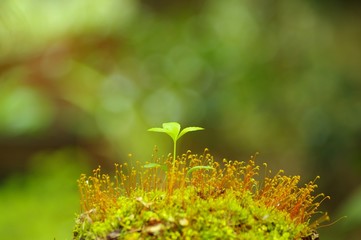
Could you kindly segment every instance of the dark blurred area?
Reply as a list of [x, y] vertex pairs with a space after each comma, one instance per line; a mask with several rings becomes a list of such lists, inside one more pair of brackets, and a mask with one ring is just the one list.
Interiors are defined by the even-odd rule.
[[206, 130], [181, 139], [179, 149], [201, 153], [206, 146], [216, 158], [246, 160], [256, 152], [260, 152], [257, 162], [267, 162], [274, 172], [281, 168], [288, 174], [300, 174], [305, 183], [320, 175], [318, 191], [331, 196], [322, 209], [329, 212], [332, 220], [348, 215], [332, 226], [318, 229], [322, 239], [361, 239], [361, 4], [357, 1], [285, 1], [264, 1], [212, 0], [176, 1], [154, 0], [60, 1], [2, 0], [0, 4], [0, 212], [0, 235], [2, 239], [71, 239], [74, 214], [79, 208], [76, 181], [81, 172], [90, 173], [92, 168], [100, 164], [109, 170], [114, 163], [128, 161], [128, 153], [133, 153], [133, 160], [150, 161], [155, 144], [163, 155], [171, 152], [171, 142], [162, 135], [147, 133], [147, 129], [169, 121], [178, 121], [184, 126], [203, 126]]

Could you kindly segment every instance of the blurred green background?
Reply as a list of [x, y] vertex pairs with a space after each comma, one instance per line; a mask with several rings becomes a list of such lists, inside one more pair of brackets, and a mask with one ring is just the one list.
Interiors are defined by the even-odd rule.
[[349, 216], [332, 226], [319, 229], [322, 239], [361, 239], [361, 4], [356, 1], [292, 0], [264, 1], [220, 0], [92, 0], [1, 0], [0, 5], [0, 239], [70, 239], [75, 213], [80, 210], [76, 181], [81, 173], [90, 173], [92, 168], [100, 164], [109, 170], [115, 162], [129, 161], [127, 154], [133, 153], [133, 160], [149, 161], [155, 144], [162, 155], [171, 152], [171, 140], [160, 134], [147, 133], [145, 129], [158, 126], [167, 121], [178, 121], [184, 126], [204, 126], [206, 130], [181, 138], [180, 149], [201, 153], [206, 146], [216, 158], [246, 160], [256, 152], [260, 152], [257, 162], [267, 162], [275, 172], [281, 167], [288, 174], [301, 175], [304, 183], [320, 175], [318, 192], [323, 192], [333, 197], [324, 203], [322, 209], [328, 211], [333, 221], [343, 216]]

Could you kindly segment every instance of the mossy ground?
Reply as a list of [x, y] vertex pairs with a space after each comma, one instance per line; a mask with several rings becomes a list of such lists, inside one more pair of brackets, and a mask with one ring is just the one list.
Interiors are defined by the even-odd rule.
[[130, 198], [121, 196], [118, 200], [120, 207], [112, 209], [108, 212], [105, 220], [92, 222], [91, 217], [92, 213], [83, 213], [80, 217], [75, 231], [77, 239], [295, 239], [307, 231], [307, 224], [295, 224], [288, 215], [276, 209], [271, 209], [255, 203], [250, 194], [239, 195], [237, 192], [227, 191], [215, 198], [205, 199], [199, 196], [195, 190], [190, 187], [182, 191], [177, 189], [171, 198], [167, 199], [164, 192], [137, 192]]
[[[124, 166], [117, 166], [114, 181], [106, 174], [100, 174], [100, 168], [94, 171], [94, 175], [89, 177], [82, 175], [79, 182], [82, 199], [82, 212], [77, 218], [74, 233], [74, 239], [84, 240], [93, 239], [101, 240], [110, 239], [310, 239], [312, 232], [320, 221], [316, 221], [311, 224], [310, 220], [325, 197], [321, 194], [312, 197], [313, 190], [317, 187], [313, 180], [303, 187], [298, 187], [299, 176], [284, 176], [281, 171], [272, 177], [263, 176], [260, 180], [255, 179], [259, 173], [259, 168], [252, 159], [248, 163], [224, 160], [222, 165], [214, 161], [212, 156], [207, 153], [200, 156], [188, 152], [178, 159], [174, 171], [163, 172], [158, 168], [129, 168], [125, 174]], [[213, 170], [200, 170], [193, 172], [190, 177], [186, 174], [190, 167], [200, 165], [212, 166]], [[171, 166], [171, 159], [166, 159], [167, 165]], [[326, 219], [328, 215], [324, 215], [320, 220]], [[320, 197], [320, 201], [315, 201]]]

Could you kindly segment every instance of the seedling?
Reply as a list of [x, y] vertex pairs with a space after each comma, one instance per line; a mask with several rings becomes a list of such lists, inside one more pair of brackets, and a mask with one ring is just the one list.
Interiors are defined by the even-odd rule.
[[181, 132], [181, 127], [179, 123], [175, 122], [170, 122], [166, 123], [163, 123], [162, 128], [152, 128], [148, 129], [148, 131], [159, 132], [168, 134], [171, 137], [173, 141], [173, 169], [175, 165], [176, 155], [177, 141], [185, 134], [189, 132], [195, 131], [204, 130], [204, 128], [198, 127], [190, 127], [184, 128]]
[[[181, 132], [181, 127], [179, 123], [175, 122], [169, 122], [167, 123], [163, 123], [162, 128], [152, 128], [148, 129], [148, 131], [159, 132], [168, 134], [172, 139], [173, 141], [173, 151], [172, 172], [172, 177], [170, 180], [170, 189], [172, 189], [174, 177], [175, 169], [175, 164], [177, 156], [177, 141], [185, 134], [189, 132], [195, 131], [204, 130], [204, 128], [198, 127], [190, 127], [184, 128]], [[190, 177], [192, 172], [194, 171], [201, 170], [210, 170], [214, 168], [210, 166], [195, 166], [187, 170], [187, 177]], [[159, 164], [155, 163], [151, 163], [146, 165], [143, 167], [150, 168], [157, 167], [161, 167], [167, 171], [167, 169], [163, 166]]]

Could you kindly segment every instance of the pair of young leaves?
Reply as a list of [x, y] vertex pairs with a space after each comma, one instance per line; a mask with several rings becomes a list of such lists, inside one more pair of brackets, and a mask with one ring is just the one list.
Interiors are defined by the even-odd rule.
[[198, 127], [189, 127], [185, 128], [181, 131], [180, 132], [181, 127], [179, 123], [175, 122], [169, 122], [167, 123], [163, 123], [162, 128], [151, 128], [147, 130], [149, 131], [158, 132], [162, 132], [168, 134], [173, 140], [175, 144], [178, 139], [179, 139], [185, 134], [189, 132], [195, 131], [204, 130], [204, 128]]
[[[174, 147], [173, 148], [173, 170], [175, 166], [176, 153], [177, 143], [177, 142], [184, 134], [195, 131], [204, 130], [204, 128], [198, 127], [190, 127], [184, 128], [181, 132], [181, 127], [179, 123], [175, 122], [169, 122], [167, 123], [163, 123], [162, 128], [157, 128], [159, 127], [147, 129], [149, 130], [148, 131], [165, 133], [171, 137], [172, 138]], [[194, 171], [203, 169], [207, 170], [214, 169], [210, 166], [197, 166], [190, 168], [187, 172], [187, 176], [188, 176]], [[166, 167], [156, 163], [150, 163], [145, 165], [144, 166], [144, 167], [149, 168], [159, 167], [163, 167], [164, 170], [168, 170], [165, 168]]]

